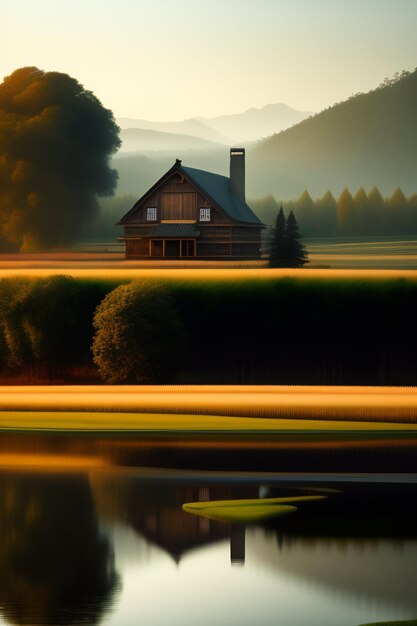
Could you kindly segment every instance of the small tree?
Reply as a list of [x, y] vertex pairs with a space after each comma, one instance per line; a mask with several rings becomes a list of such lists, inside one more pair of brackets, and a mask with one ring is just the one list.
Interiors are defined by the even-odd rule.
[[308, 261], [308, 256], [304, 247], [300, 240], [301, 236], [299, 232], [298, 225], [294, 215], [292, 211], [290, 211], [287, 221], [286, 228], [286, 267], [296, 268], [303, 267]]
[[286, 267], [286, 229], [285, 218], [282, 205], [276, 217], [275, 228], [273, 229], [269, 265], [271, 267]]
[[355, 220], [355, 214], [353, 198], [349, 190], [346, 187], [338, 198], [337, 213], [337, 233], [343, 236], [350, 235], [353, 233], [353, 227]]
[[108, 294], [97, 308], [93, 323], [96, 331], [92, 346], [93, 358], [103, 379], [109, 384], [129, 384], [153, 382], [167, 383], [172, 379], [184, 348], [184, 333], [181, 319], [175, 307], [174, 299], [167, 287], [162, 284], [138, 281], [127, 285], [120, 286]]

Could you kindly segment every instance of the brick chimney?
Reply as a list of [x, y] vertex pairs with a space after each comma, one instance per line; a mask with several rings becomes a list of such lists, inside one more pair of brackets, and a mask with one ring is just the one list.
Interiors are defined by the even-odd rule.
[[245, 148], [230, 148], [230, 183], [232, 192], [242, 200], [245, 201]]

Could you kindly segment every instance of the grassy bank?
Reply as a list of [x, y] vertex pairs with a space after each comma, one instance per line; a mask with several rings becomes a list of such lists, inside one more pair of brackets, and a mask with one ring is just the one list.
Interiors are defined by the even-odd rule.
[[0, 411], [0, 430], [23, 430], [27, 432], [36, 430], [59, 431], [95, 431], [153, 433], [178, 433], [283, 434], [335, 434], [341, 437], [344, 433], [361, 435], [374, 434], [391, 436], [397, 434], [405, 435], [410, 434], [417, 435], [417, 423], [384, 422], [301, 419], [273, 419], [202, 415], [164, 414], [143, 414], [123, 412], [77, 412], [35, 411]]

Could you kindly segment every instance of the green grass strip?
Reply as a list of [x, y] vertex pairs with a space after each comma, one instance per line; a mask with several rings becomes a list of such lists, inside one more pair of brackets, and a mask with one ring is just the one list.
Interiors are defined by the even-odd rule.
[[95, 431], [191, 432], [228, 432], [232, 433], [255, 432], [286, 432], [309, 433], [313, 432], [340, 433], [386, 433], [391, 435], [396, 432], [403, 433], [411, 432], [417, 434], [417, 424], [326, 420], [278, 419], [223, 416], [152, 413], [107, 412], [99, 411], [28, 411], [0, 411], [0, 429], [6, 430]]

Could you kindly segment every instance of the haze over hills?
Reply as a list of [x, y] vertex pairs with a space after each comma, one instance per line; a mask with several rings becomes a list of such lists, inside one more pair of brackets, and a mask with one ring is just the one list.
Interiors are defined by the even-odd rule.
[[211, 118], [194, 118], [177, 122], [159, 122], [130, 118], [118, 118], [117, 122], [121, 128], [122, 148], [113, 160], [114, 165], [119, 171], [118, 193], [142, 193], [171, 165], [176, 157], [181, 158], [189, 165], [227, 175], [229, 166], [229, 147], [237, 143], [247, 148], [253, 144], [255, 139], [259, 139], [307, 117], [310, 113], [297, 111], [284, 104], [271, 104], [259, 109], [252, 108], [242, 113]]
[[406, 194], [416, 193], [417, 187], [417, 71], [398, 74], [376, 89], [364, 94], [358, 94], [288, 129], [261, 142], [249, 152], [247, 172], [249, 189], [253, 195], [264, 195], [269, 192], [277, 194], [280, 198], [293, 197], [307, 188], [312, 194], [319, 195], [329, 189], [338, 195], [345, 186], [355, 190], [362, 186], [369, 188], [377, 185], [383, 194], [392, 193], [399, 185]]
[[210, 141], [220, 143], [228, 143], [228, 139], [222, 136], [214, 130], [197, 119], [188, 119], [177, 122], [155, 122], [147, 120], [128, 118], [117, 118], [117, 123], [121, 129], [132, 129], [132, 128], [177, 134], [191, 136]]
[[219, 133], [229, 138], [234, 142], [258, 140], [269, 136], [293, 125], [313, 114], [311, 112], [299, 111], [294, 109], [283, 103], [267, 104], [260, 109], [255, 108], [251, 108], [244, 112], [239, 114], [225, 115], [212, 118], [205, 118], [201, 117], [195, 118], [214, 129]]
[[262, 109], [252, 108], [240, 113], [219, 116], [212, 118], [195, 117], [177, 122], [154, 122], [146, 120], [129, 118], [118, 118], [117, 123], [124, 130], [132, 128], [192, 136], [221, 144], [232, 144], [236, 142], [248, 142], [258, 140], [279, 132], [308, 117], [311, 113], [296, 110], [283, 103], [265, 105]]
[[[263, 197], [270, 193], [283, 200], [298, 197], [306, 188], [317, 198], [330, 189], [337, 197], [346, 186], [353, 192], [362, 186], [369, 190], [376, 184], [383, 195], [390, 195], [399, 185], [405, 194], [410, 195], [417, 192], [417, 71], [410, 73], [405, 72], [372, 91], [352, 97], [252, 146], [241, 142], [247, 149], [246, 183], [247, 197]], [[142, 193], [173, 164], [174, 159], [166, 153], [147, 152], [146, 157], [117, 155], [113, 162], [120, 175], [118, 193]], [[211, 144], [210, 149], [175, 151], [175, 157], [181, 158], [186, 165], [228, 175], [229, 165], [228, 146]]]
[[128, 128], [121, 131], [120, 136], [122, 140], [122, 145], [119, 152], [134, 152], [144, 154], [155, 151], [168, 153], [177, 155], [184, 151], [193, 150], [207, 150], [219, 148], [220, 144], [193, 136], [182, 134], [177, 134], [146, 129], [134, 128]]

